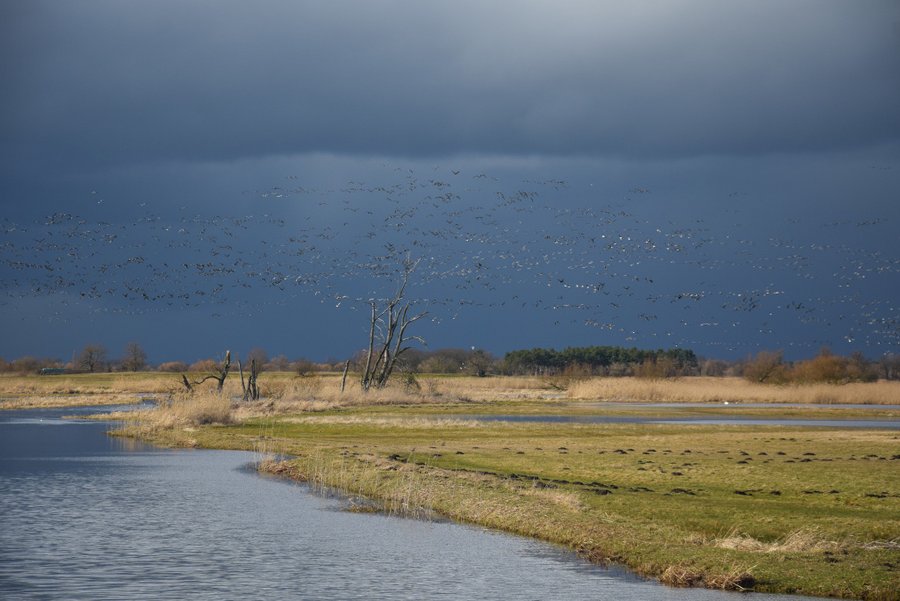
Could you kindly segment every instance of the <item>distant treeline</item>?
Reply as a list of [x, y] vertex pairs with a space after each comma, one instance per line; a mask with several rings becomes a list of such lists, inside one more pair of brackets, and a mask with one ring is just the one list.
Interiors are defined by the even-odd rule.
[[[743, 377], [754, 382], [777, 384], [812, 382], [845, 382], [900, 379], [900, 355], [888, 353], [873, 361], [856, 352], [844, 358], [825, 349], [809, 360], [786, 361], [780, 351], [764, 351], [742, 359], [730, 361], [699, 358], [692, 350], [679, 348], [651, 350], [612, 346], [567, 347], [562, 350], [539, 348], [509, 351], [502, 357], [496, 357], [484, 349], [445, 348], [433, 350], [411, 349], [400, 358], [399, 371], [408, 374], [459, 374], [479, 376], [498, 375], [529, 375], [576, 378], [592, 376], [632, 376], [648, 378], [665, 378], [695, 375]], [[222, 357], [203, 359], [189, 364], [173, 360], [151, 365], [139, 345], [133, 342], [127, 345], [120, 358], [109, 359], [105, 347], [95, 344], [88, 344], [69, 361], [27, 356], [10, 361], [0, 358], [0, 373], [58, 373], [146, 371], [181, 372], [213, 372]], [[346, 359], [331, 358], [323, 362], [314, 362], [304, 358], [290, 360], [283, 355], [271, 357], [262, 349], [256, 347], [248, 352], [233, 352], [232, 356], [246, 365], [253, 359], [265, 371], [292, 372], [302, 376], [325, 372], [341, 372]], [[351, 359], [350, 370], [359, 371], [365, 362], [365, 351], [358, 351]]]
[[693, 350], [680, 348], [651, 350], [613, 346], [591, 346], [589, 347], [570, 347], [560, 351], [553, 349], [536, 348], [527, 350], [517, 350], [506, 353], [504, 360], [504, 370], [508, 373], [520, 375], [530, 375], [559, 374], [569, 371], [586, 371], [595, 375], [631, 375], [641, 370], [658, 371], [660, 376], [689, 375], [699, 372], [698, 359]]

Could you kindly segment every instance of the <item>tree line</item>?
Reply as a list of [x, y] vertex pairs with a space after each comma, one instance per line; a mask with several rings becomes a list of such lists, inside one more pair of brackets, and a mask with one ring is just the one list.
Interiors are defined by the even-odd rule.
[[651, 350], [613, 346], [591, 346], [587, 347], [569, 347], [559, 351], [553, 349], [537, 348], [526, 350], [517, 350], [506, 353], [503, 363], [506, 373], [522, 375], [557, 375], [567, 371], [580, 370], [589, 375], [622, 376], [627, 375], [640, 375], [642, 371], [659, 372], [658, 376], [665, 377], [685, 375], [695, 375], [698, 371], [698, 359], [693, 350], [680, 348]]
[[[763, 351], [739, 360], [710, 359], [699, 357], [690, 349], [651, 350], [611, 346], [568, 347], [562, 350], [540, 348], [513, 350], [498, 358], [484, 349], [443, 348], [434, 350], [411, 348], [397, 361], [397, 370], [405, 374], [450, 374], [480, 376], [498, 375], [581, 376], [630, 376], [660, 378], [692, 375], [741, 377], [758, 383], [783, 384], [795, 382], [842, 382], [884, 380], [900, 380], [900, 355], [888, 353], [872, 361], [857, 352], [843, 358], [824, 348], [814, 358], [792, 361], [785, 359], [782, 351]], [[159, 371], [177, 373], [214, 373], [221, 360], [207, 358], [191, 362], [167, 361], [152, 365], [140, 344], [132, 342], [127, 344], [120, 357], [111, 358], [106, 348], [99, 344], [86, 344], [70, 361], [27, 356], [8, 361], [0, 357], [0, 372], [39, 373], [44, 369], [75, 373]], [[360, 350], [348, 360], [333, 358], [319, 362], [303, 358], [290, 359], [282, 354], [270, 357], [264, 349], [257, 347], [242, 355], [247, 364], [256, 363], [260, 372], [292, 372], [301, 376], [327, 372], [341, 372], [348, 362], [352, 372], [361, 372], [365, 366], [367, 349]]]

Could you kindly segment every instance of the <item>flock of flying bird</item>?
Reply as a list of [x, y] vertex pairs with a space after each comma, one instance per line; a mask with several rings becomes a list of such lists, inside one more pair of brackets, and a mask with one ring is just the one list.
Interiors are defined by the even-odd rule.
[[598, 199], [591, 187], [556, 179], [509, 182], [487, 174], [438, 169], [424, 176], [399, 168], [376, 183], [350, 181], [336, 190], [302, 186], [298, 176], [288, 176], [283, 186], [243, 192], [240, 204], [254, 207], [252, 215], [213, 215], [186, 207], [139, 206], [129, 219], [103, 217], [110, 202], [95, 201], [88, 212], [57, 212], [27, 223], [3, 219], [0, 252], [4, 305], [44, 296], [64, 306], [61, 319], [81, 311], [140, 313], [208, 308], [210, 316], [235, 317], [312, 299], [337, 311], [359, 311], [392, 294], [405, 257], [420, 260], [406, 295], [438, 325], [482, 312], [508, 315], [536, 327], [561, 328], [560, 345], [573, 341], [644, 346], [724, 347], [733, 351], [750, 344], [770, 348], [847, 344], [878, 354], [900, 349], [899, 255], [849, 242], [861, 237], [848, 233], [859, 228], [891, 228], [890, 222], [880, 218], [816, 224], [812, 222], [786, 224], [786, 231], [739, 225], [746, 201], [734, 198], [717, 213], [700, 216], [680, 213], [646, 187], [636, 187], [612, 201]]

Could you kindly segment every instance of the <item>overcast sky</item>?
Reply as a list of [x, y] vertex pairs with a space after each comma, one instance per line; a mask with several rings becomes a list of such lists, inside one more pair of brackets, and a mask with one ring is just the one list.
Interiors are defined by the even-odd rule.
[[4, 223], [0, 251], [4, 332], [0, 356], [45, 355], [65, 357], [87, 342], [103, 343], [116, 355], [129, 339], [141, 342], [155, 360], [196, 358], [256, 346], [294, 357], [346, 357], [365, 343], [363, 305], [391, 287], [390, 271], [407, 252], [423, 261], [414, 297], [433, 317], [423, 329], [430, 347], [479, 346], [497, 353], [522, 347], [612, 344], [645, 347], [687, 346], [709, 356], [740, 357], [767, 347], [806, 357], [825, 344], [843, 352], [900, 352], [900, 201], [900, 5], [891, 1], [476, 2], [354, 1], [318, 2], [126, 1], [50, 2], [5, 0], [0, 7], [0, 194]]

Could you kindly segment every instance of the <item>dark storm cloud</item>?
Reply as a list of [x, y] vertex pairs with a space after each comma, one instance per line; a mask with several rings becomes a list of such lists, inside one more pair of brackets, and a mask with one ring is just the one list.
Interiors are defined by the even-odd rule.
[[867, 145], [900, 138], [900, 41], [897, 6], [889, 2], [606, 3], [592, 2], [263, 2], [28, 2], [5, 3], [3, 33], [2, 155], [9, 170], [80, 168], [149, 161], [216, 160], [317, 151], [376, 155], [523, 154], [575, 154], [643, 157], [807, 151]]
[[365, 299], [393, 291], [391, 275], [406, 252], [424, 261], [414, 292], [434, 313], [421, 332], [435, 347], [481, 345], [497, 353], [523, 347], [604, 344], [687, 346], [704, 353], [735, 357], [763, 348], [806, 354], [826, 343], [837, 351], [896, 352], [900, 340], [896, 246], [900, 137], [900, 11], [895, 2], [467, 2], [219, 2], [129, 1], [53, 2], [10, 0], [0, 4], [0, 299], [6, 317], [0, 355], [49, 354], [64, 356], [102, 332], [110, 349], [138, 339], [159, 357], [197, 358], [263, 334], [267, 350], [320, 357], [350, 355], [366, 335]]

